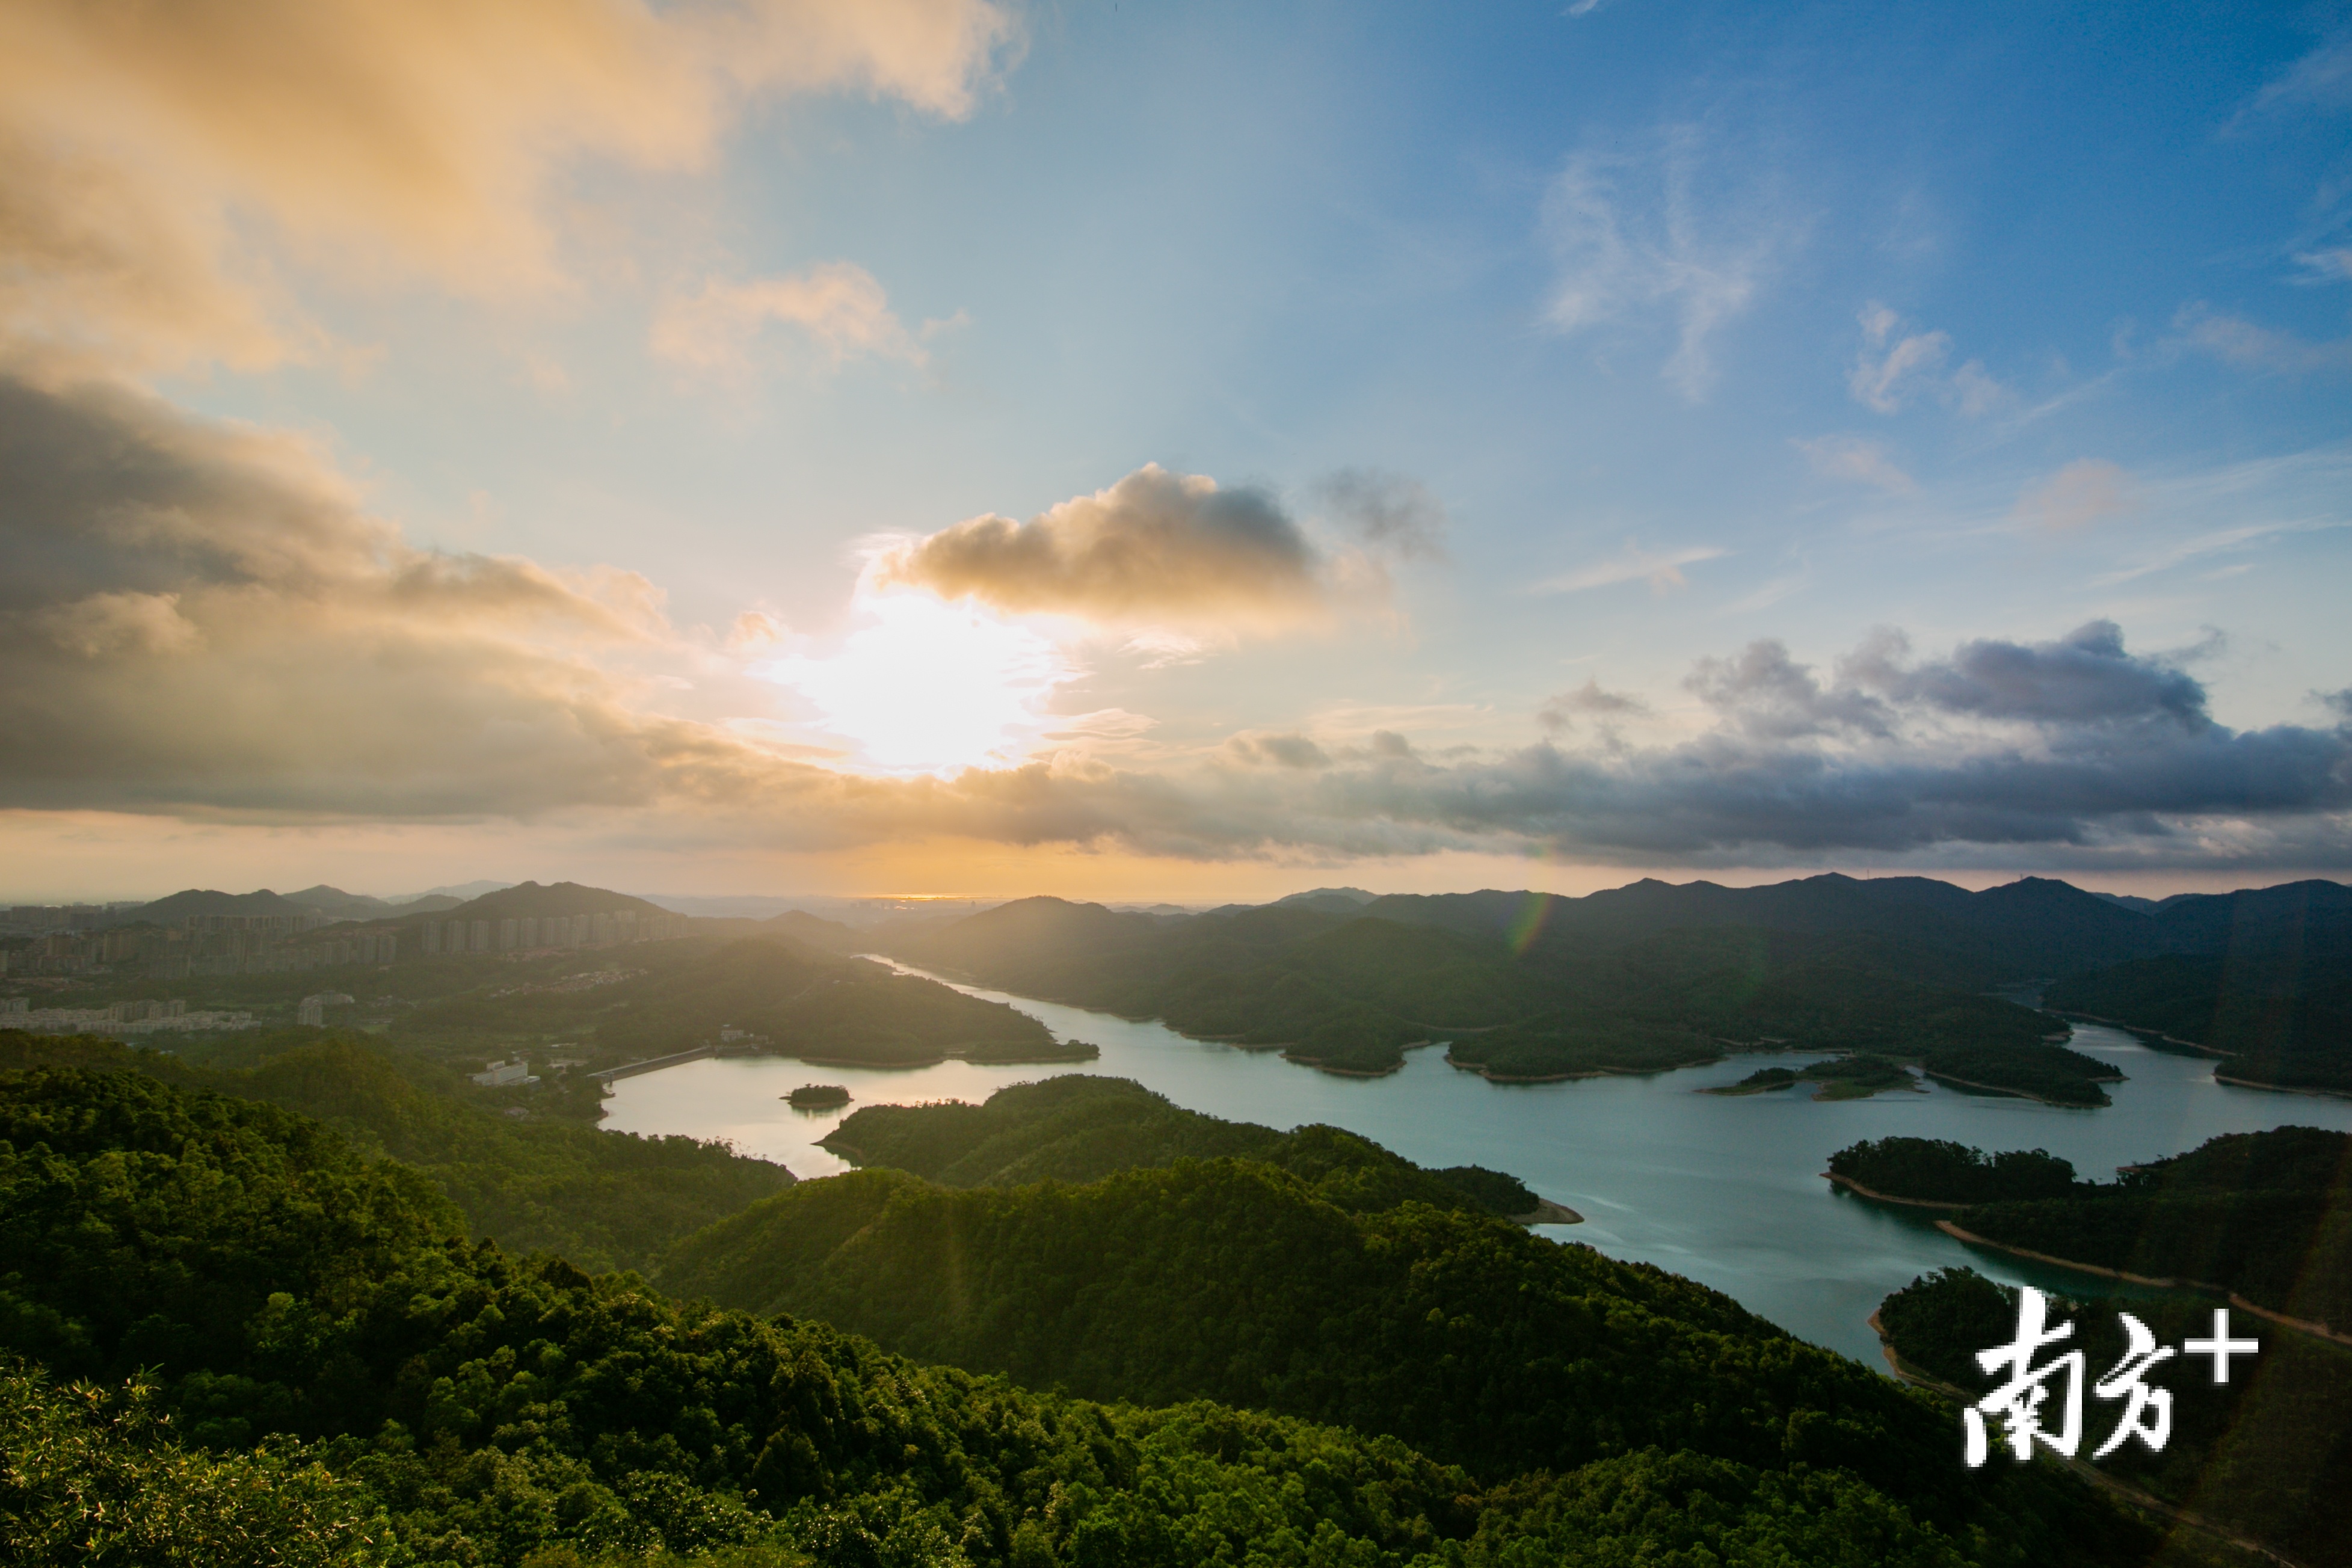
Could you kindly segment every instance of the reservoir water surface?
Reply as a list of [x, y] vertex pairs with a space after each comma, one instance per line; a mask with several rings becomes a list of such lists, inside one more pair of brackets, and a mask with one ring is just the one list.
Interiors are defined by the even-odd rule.
[[[1359, 1133], [1423, 1166], [1478, 1165], [1512, 1173], [1586, 1220], [1542, 1233], [1681, 1273], [1724, 1291], [1792, 1333], [1882, 1366], [1868, 1319], [1885, 1295], [1925, 1271], [1965, 1262], [1999, 1280], [2080, 1291], [2096, 1281], [1960, 1244], [1936, 1229], [1927, 1211], [1895, 1209], [1841, 1193], [1821, 1177], [1829, 1154], [1856, 1140], [1895, 1134], [1946, 1138], [1990, 1150], [2042, 1148], [2071, 1160], [2084, 1178], [2110, 1180], [2117, 1166], [2183, 1152], [2219, 1134], [2297, 1124], [2352, 1132], [2352, 1101], [2217, 1085], [2210, 1060], [2151, 1051], [2120, 1030], [2078, 1024], [2070, 1046], [2115, 1063], [2127, 1082], [2108, 1085], [2112, 1106], [2079, 1111], [1930, 1086], [1862, 1101], [1812, 1102], [1804, 1089], [1732, 1098], [1695, 1092], [1739, 1080], [1761, 1063], [1798, 1064], [1812, 1057], [1735, 1057], [1711, 1066], [1648, 1076], [1499, 1086], [1446, 1064], [1442, 1047], [1410, 1052], [1404, 1070], [1382, 1079], [1342, 1078], [1286, 1062], [1274, 1053], [1190, 1040], [1160, 1025], [960, 985], [958, 988], [1036, 1016], [1058, 1037], [1096, 1042], [1101, 1059], [1080, 1066], [981, 1067], [957, 1061], [903, 1071], [809, 1066], [782, 1058], [706, 1059], [617, 1082], [604, 1124], [616, 1131], [719, 1139], [812, 1178], [848, 1168], [815, 1143], [860, 1105], [984, 1099], [1000, 1087], [1074, 1071], [1133, 1079], [1189, 1110], [1283, 1128], [1320, 1122]], [[846, 1111], [795, 1112], [780, 1096], [813, 1081], [845, 1084], [856, 1098]]]

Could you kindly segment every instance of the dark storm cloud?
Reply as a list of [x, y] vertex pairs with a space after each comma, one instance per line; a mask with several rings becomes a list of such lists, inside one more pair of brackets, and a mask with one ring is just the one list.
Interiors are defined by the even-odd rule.
[[1899, 701], [1916, 701], [1954, 713], [2038, 723], [2084, 724], [2166, 719], [2192, 729], [2210, 724], [2202, 685], [2181, 669], [2127, 653], [2120, 629], [2112, 621], [2095, 621], [2055, 641], [2033, 644], [1977, 640], [1961, 645], [1949, 660], [1903, 670], [1879, 656], [1850, 662], [1845, 672]]

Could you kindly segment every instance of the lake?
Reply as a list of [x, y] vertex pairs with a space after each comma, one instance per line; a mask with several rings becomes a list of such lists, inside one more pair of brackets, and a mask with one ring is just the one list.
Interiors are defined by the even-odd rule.
[[[1058, 1037], [1098, 1044], [1100, 1061], [1078, 1066], [981, 1067], [956, 1061], [904, 1071], [808, 1066], [780, 1058], [707, 1059], [617, 1082], [604, 1125], [617, 1131], [719, 1139], [811, 1178], [849, 1168], [815, 1144], [859, 1105], [983, 1099], [1002, 1086], [1076, 1071], [1133, 1079], [1189, 1110], [1283, 1128], [1320, 1122], [1357, 1132], [1423, 1166], [1479, 1165], [1510, 1173], [1586, 1219], [1541, 1233], [1681, 1273], [1719, 1290], [1790, 1331], [1884, 1368], [1868, 1319], [1885, 1295], [1925, 1271], [1964, 1262], [2006, 1281], [2081, 1291], [2093, 1279], [1966, 1247], [1937, 1230], [1927, 1217], [1843, 1195], [1821, 1177], [1829, 1153], [1858, 1140], [1896, 1134], [1946, 1138], [1990, 1150], [2042, 1148], [2071, 1160], [2084, 1178], [2110, 1180], [2116, 1167], [2185, 1151], [2217, 1134], [2296, 1124], [2352, 1132], [2352, 1101], [2217, 1085], [2210, 1060], [2150, 1051], [2122, 1030], [2077, 1024], [2070, 1046], [2116, 1064], [2128, 1081], [2108, 1086], [2112, 1106], [2081, 1111], [1943, 1088], [1822, 1103], [1802, 1089], [1734, 1098], [1694, 1092], [1738, 1081], [1760, 1064], [1800, 1064], [1817, 1056], [1734, 1056], [1716, 1065], [1654, 1075], [1499, 1086], [1446, 1064], [1442, 1046], [1410, 1052], [1403, 1071], [1381, 1079], [1341, 1078], [1285, 1061], [1276, 1054], [1190, 1040], [1160, 1025], [958, 985], [970, 995], [1008, 1003], [1043, 1021]], [[803, 1082], [842, 1083], [856, 1096], [847, 1109], [794, 1112], [780, 1097]]]

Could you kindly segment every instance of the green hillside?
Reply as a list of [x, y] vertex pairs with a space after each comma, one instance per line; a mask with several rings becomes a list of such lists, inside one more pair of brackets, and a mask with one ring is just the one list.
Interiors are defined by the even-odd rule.
[[1343, 1163], [1313, 1178], [1255, 1160], [1219, 1157], [1123, 1172], [1089, 1185], [949, 1189], [898, 1172], [872, 1171], [802, 1185], [685, 1242], [656, 1277], [665, 1289], [761, 1313], [823, 1317], [899, 1353], [1097, 1396], [1161, 1403], [1204, 1397], [1390, 1435], [1493, 1482], [1537, 1469], [1564, 1473], [1656, 1449], [1793, 1476], [1842, 1469], [1947, 1530], [2009, 1507], [2012, 1475], [1975, 1476], [1952, 1463], [1951, 1433], [1913, 1397], [1854, 1363], [1786, 1336], [1720, 1295], [1654, 1269], [1615, 1263], [1585, 1248], [1558, 1245], [1465, 1206], [1356, 1199]]
[[[824, 1324], [666, 1301], [626, 1275], [593, 1279], [554, 1257], [522, 1260], [461, 1239], [459, 1219], [423, 1179], [278, 1106], [184, 1090], [140, 1074], [45, 1068], [0, 1074], [0, 1348], [39, 1369], [0, 1368], [0, 1531], [14, 1563], [211, 1562], [640, 1566], [658, 1552], [722, 1564], [1184, 1565], [1206, 1563], [1508, 1568], [1537, 1563], [1928, 1564], [2148, 1562], [2157, 1540], [2075, 1482], [2036, 1469], [1972, 1479], [1952, 1467], [1942, 1430], [1911, 1397], [1835, 1358], [1795, 1345], [1696, 1287], [1628, 1270], [1596, 1278], [1581, 1341], [1604, 1354], [1620, 1335], [1655, 1354], [1667, 1386], [1728, 1354], [1727, 1396], [1676, 1407], [1641, 1380], [1591, 1385], [1596, 1402], [1565, 1411], [1579, 1444], [1612, 1452], [1563, 1475], [1529, 1469], [1490, 1485], [1390, 1438], [1200, 1401], [1153, 1409], [1029, 1393], [999, 1380], [898, 1358]], [[1242, 1206], [1290, 1244], [1318, 1234], [1343, 1248], [1353, 1220], [1286, 1173], [1216, 1163], [1129, 1174], [1103, 1187], [929, 1193], [996, 1203], [1173, 1183], [1278, 1197]], [[1412, 1206], [1389, 1211], [1406, 1227], [1483, 1227], [1489, 1269], [1540, 1279], [1490, 1248], [1528, 1239], [1507, 1225]], [[1754, 1457], [1632, 1442], [1630, 1431], [1717, 1436]], [[1171, 1258], [1222, 1226], [1187, 1221], [1165, 1213]], [[915, 1178], [868, 1173], [809, 1188], [909, 1187]], [[120, 1385], [143, 1367], [151, 1392], [66, 1389], [73, 1377]], [[1818, 1385], [1838, 1396], [1781, 1415], [1779, 1405]], [[1391, 1384], [1433, 1410], [1427, 1377]], [[102, 1497], [120, 1504], [110, 1521], [81, 1505]]]
[[0, 1069], [48, 1065], [130, 1072], [281, 1107], [331, 1126], [360, 1150], [391, 1156], [424, 1177], [462, 1213], [469, 1234], [517, 1251], [554, 1250], [593, 1270], [646, 1269], [679, 1239], [793, 1180], [782, 1166], [736, 1155], [724, 1145], [679, 1137], [646, 1138], [545, 1119], [516, 1121], [497, 1113], [463, 1079], [445, 1070], [362, 1039], [307, 1040], [246, 1070], [205, 1070], [109, 1040], [0, 1033]]
[[560, 1040], [601, 1066], [665, 1055], [719, 1041], [725, 1028], [741, 1031], [744, 1048], [819, 1061], [873, 1066], [920, 1066], [954, 1055], [992, 1061], [1083, 1061], [1099, 1053], [1091, 1045], [1058, 1043], [1038, 1021], [1004, 1005], [972, 998], [947, 986], [805, 946], [781, 931], [724, 942], [699, 938], [641, 945], [601, 956], [559, 956], [499, 967], [491, 973], [471, 959], [449, 963], [465, 988], [394, 1013], [389, 1037], [451, 1061], [478, 1060]]
[[[2352, 1348], [2269, 1325], [2235, 1314], [2232, 1335], [2256, 1337], [2261, 1348], [2252, 1362], [2240, 1361], [2228, 1384], [2215, 1384], [2204, 1360], [2168, 1359], [2149, 1371], [2146, 1383], [2168, 1396], [2170, 1429], [2160, 1454], [2134, 1440], [2098, 1462], [2105, 1472], [2315, 1568], [2352, 1565], [2352, 1539], [2342, 1530], [2344, 1500], [2352, 1496]], [[1994, 1386], [1974, 1360], [1976, 1352], [2010, 1342], [2015, 1333], [2017, 1291], [1962, 1268], [1923, 1277], [1887, 1298], [1877, 1313], [1884, 1335], [1908, 1364], [1976, 1396]], [[2188, 1297], [2114, 1296], [2090, 1290], [2055, 1305], [2056, 1321], [2070, 1322], [2095, 1375], [2118, 1364], [2127, 1346], [2120, 1313], [2139, 1317], [2160, 1344], [2175, 1347], [2211, 1333], [2212, 1301]], [[2088, 1447], [2103, 1446], [2121, 1408], [2086, 1397]]]
[[2073, 1182], [2047, 1155], [1986, 1155], [1949, 1144], [1903, 1138], [1856, 1145], [1830, 1157], [1831, 1169], [1890, 1196], [1956, 1204], [1950, 1223], [1990, 1240], [2055, 1258], [2150, 1278], [2200, 1282], [2231, 1291], [2267, 1310], [2342, 1329], [2352, 1328], [2352, 1135], [2305, 1127], [2284, 1127], [2260, 1133], [2218, 1136], [2188, 1153], [2127, 1169], [2113, 1183]]
[[2337, 944], [2319, 949], [2243, 956], [2168, 955], [2136, 960], [2067, 979], [2046, 989], [2044, 1004], [2209, 1048], [2231, 1059], [2219, 1070], [2231, 1078], [2279, 1087], [2352, 1092], [2352, 945]]
[[1515, 1177], [1473, 1166], [1428, 1171], [1356, 1134], [1328, 1126], [1306, 1126], [1289, 1134], [1188, 1111], [1130, 1081], [1070, 1074], [1000, 1090], [980, 1106], [953, 1102], [912, 1106], [870, 1105], [853, 1113], [824, 1141], [824, 1146], [862, 1166], [896, 1168], [950, 1186], [1013, 1186], [1038, 1181], [1089, 1182], [1120, 1170], [1171, 1166], [1181, 1160], [1241, 1155], [1297, 1174], [1316, 1185], [1319, 1196], [1352, 1211], [1391, 1207], [1409, 1198], [1444, 1207], [1468, 1207], [1505, 1217], [1531, 1214], [1541, 1200]]
[[[1609, 1072], [1658, 1071], [1715, 1061], [1737, 1045], [1869, 1052], [1913, 1062], [1944, 1079], [2074, 1104], [2102, 1104], [2113, 1068], [2048, 1042], [2063, 1026], [2032, 1009], [1964, 988], [1988, 970], [1894, 933], [1838, 927], [1823, 932], [1716, 923], [1654, 929], [1646, 922], [1588, 944], [1535, 943], [1523, 951], [1486, 926], [1509, 902], [1504, 895], [1464, 895], [1469, 902], [1378, 900], [1364, 915], [1277, 904], [1169, 923], [1043, 898], [1011, 904], [898, 944], [893, 950], [912, 961], [1011, 991], [1164, 1020], [1192, 1036], [1278, 1050], [1298, 1062], [1349, 1074], [1394, 1071], [1412, 1045], [1443, 1040], [1454, 1063], [1499, 1080], [1546, 1080]], [[2103, 915], [2145, 919], [2082, 895]]]

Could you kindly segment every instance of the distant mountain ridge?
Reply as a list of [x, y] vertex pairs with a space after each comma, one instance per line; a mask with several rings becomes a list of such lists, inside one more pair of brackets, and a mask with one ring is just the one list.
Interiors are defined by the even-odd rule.
[[444, 894], [425, 894], [404, 900], [387, 900], [369, 895], [354, 894], [325, 884], [321, 884], [283, 896], [292, 901], [309, 905], [338, 919], [357, 920], [381, 919], [445, 910], [456, 906], [461, 900]]
[[317, 913], [337, 921], [394, 919], [455, 907], [457, 899], [426, 895], [404, 904], [350, 893], [320, 884], [285, 895], [266, 888], [241, 894], [205, 889], [189, 889], [114, 914], [110, 925], [150, 923], [172, 926], [196, 916], [290, 917]]
[[[1923, 876], [1861, 879], [1832, 873], [1749, 888], [1645, 880], [1574, 899], [1527, 890], [1382, 896], [1360, 903], [1341, 888], [1175, 920], [1050, 897], [1020, 900], [946, 925], [868, 932], [872, 946], [919, 965], [1021, 995], [1163, 1020], [1185, 1034], [1280, 1050], [1293, 1061], [1344, 1073], [1393, 1072], [1415, 1044], [1444, 1039], [1454, 1065], [1511, 1080], [1654, 1070], [1713, 1059], [1742, 1041], [1882, 1053], [1957, 1082], [2075, 1104], [2105, 1103], [2100, 1063], [2049, 1043], [2058, 1020], [1986, 992], [2114, 969], [2160, 955], [2230, 955], [2238, 975], [2249, 955], [2297, 955], [2272, 992], [2298, 995], [2352, 962], [2352, 889], [2322, 880], [2221, 895], [2185, 895], [2143, 912], [2052, 878], [2026, 878], [1978, 893]], [[2352, 1040], [2333, 1043], [2332, 1005], [2302, 1011], [2294, 1050], [2352, 1055]], [[2292, 1082], [2318, 1082], [2306, 1062]]]
[[610, 890], [565, 882], [544, 885], [529, 881], [479, 895], [442, 912], [449, 918], [471, 920], [561, 916], [605, 914], [628, 911], [642, 915], [666, 915], [671, 913], [646, 900]]
[[177, 925], [195, 916], [295, 917], [320, 913], [315, 906], [265, 888], [246, 894], [230, 894], [217, 890], [188, 889], [135, 908], [120, 912], [111, 923]]

